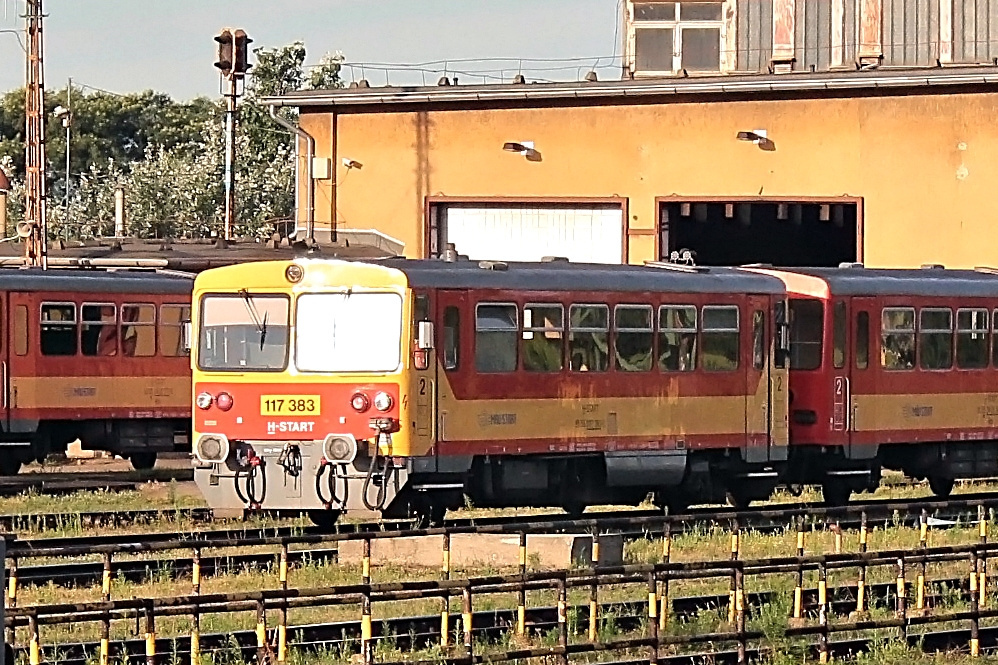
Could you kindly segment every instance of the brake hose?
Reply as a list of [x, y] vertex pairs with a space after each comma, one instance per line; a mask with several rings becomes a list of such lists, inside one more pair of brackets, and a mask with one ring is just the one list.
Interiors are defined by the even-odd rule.
[[[315, 476], [315, 491], [318, 498], [325, 508], [327, 509], [331, 508], [333, 499], [332, 492], [330, 493], [330, 497], [328, 501], [323, 495], [322, 486], [322, 479], [327, 469], [331, 464], [324, 458], [320, 463]], [[330, 468], [330, 476], [334, 472]]]
[[[348, 465], [343, 463], [335, 464], [323, 459], [316, 474], [315, 485], [316, 494], [321, 503], [328, 509], [335, 504], [345, 508], [347, 503], [349, 492]], [[329, 491], [329, 500], [323, 495], [322, 480], [328, 468], [329, 474], [326, 481], [326, 485]], [[343, 495], [341, 499], [338, 495], [338, 489], [341, 478], [343, 482]]]
[[[362, 494], [363, 503], [369, 510], [376, 511], [382, 511], [387, 501], [387, 488], [390, 478], [394, 471], [394, 467], [389, 460], [385, 462], [385, 468], [381, 480], [377, 487], [377, 497], [374, 505], [369, 501], [368, 494], [380, 453], [380, 441], [382, 436], [389, 436], [383, 432], [380, 432], [375, 442], [374, 452], [363, 487]], [[390, 446], [390, 437], [388, 446]]]
[[[266, 472], [259, 461], [251, 462], [248, 470], [245, 468], [239, 469], [236, 473], [234, 481], [234, 487], [238, 497], [241, 501], [247, 504], [250, 509], [259, 509], [266, 497], [267, 489], [267, 485]], [[245, 494], [240, 490], [239, 481], [241, 475], [245, 475], [246, 490]], [[256, 496], [256, 480], [259, 472], [261, 483], [261, 491], [258, 499]]]

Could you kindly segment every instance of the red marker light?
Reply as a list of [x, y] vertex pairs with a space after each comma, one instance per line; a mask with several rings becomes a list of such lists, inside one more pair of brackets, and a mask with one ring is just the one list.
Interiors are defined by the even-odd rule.
[[215, 398], [216, 406], [222, 411], [227, 411], [231, 409], [234, 402], [233, 397], [229, 393], [221, 392]]
[[351, 399], [351, 405], [353, 409], [359, 413], [362, 413], [368, 410], [370, 406], [370, 401], [367, 396], [362, 393], [355, 393]]

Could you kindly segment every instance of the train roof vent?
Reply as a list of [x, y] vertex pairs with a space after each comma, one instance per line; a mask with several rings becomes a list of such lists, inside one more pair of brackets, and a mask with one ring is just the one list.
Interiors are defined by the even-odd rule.
[[654, 268], [686, 273], [705, 273], [709, 272], [709, 268], [705, 267], [679, 264], [663, 261], [645, 261], [644, 266]]
[[943, 264], [935, 264], [931, 263], [929, 264], [923, 264], [919, 267], [924, 270], [941, 270], [946, 268]]
[[841, 262], [838, 267], [844, 269], [862, 269], [866, 266], [861, 262]]
[[498, 261], [480, 261], [478, 265], [481, 269], [495, 271], [508, 271], [508, 265], [506, 262]]
[[569, 263], [570, 261], [569, 257], [557, 256], [545, 256], [541, 258], [541, 263], [553, 263], [558, 262]]
[[987, 266], [977, 266], [973, 269], [977, 272], [984, 273], [982, 274], [998, 275], [998, 268]]

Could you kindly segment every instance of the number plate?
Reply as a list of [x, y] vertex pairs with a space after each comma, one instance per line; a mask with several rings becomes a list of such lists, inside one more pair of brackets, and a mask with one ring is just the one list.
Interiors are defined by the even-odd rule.
[[260, 399], [260, 413], [264, 416], [315, 416], [321, 414], [321, 401], [319, 395], [262, 395]]

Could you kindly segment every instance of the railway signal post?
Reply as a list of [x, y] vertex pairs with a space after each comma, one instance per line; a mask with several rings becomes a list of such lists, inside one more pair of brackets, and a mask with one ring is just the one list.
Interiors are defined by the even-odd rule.
[[222, 93], [226, 98], [226, 138], [225, 161], [225, 215], [223, 236], [226, 241], [232, 238], [235, 221], [235, 138], [238, 115], [237, 99], [241, 95], [240, 82], [244, 84], [246, 73], [251, 66], [248, 62], [248, 46], [253, 40], [241, 29], [224, 28], [214, 39], [218, 44], [218, 52], [215, 67], [220, 70], [222, 82]]

